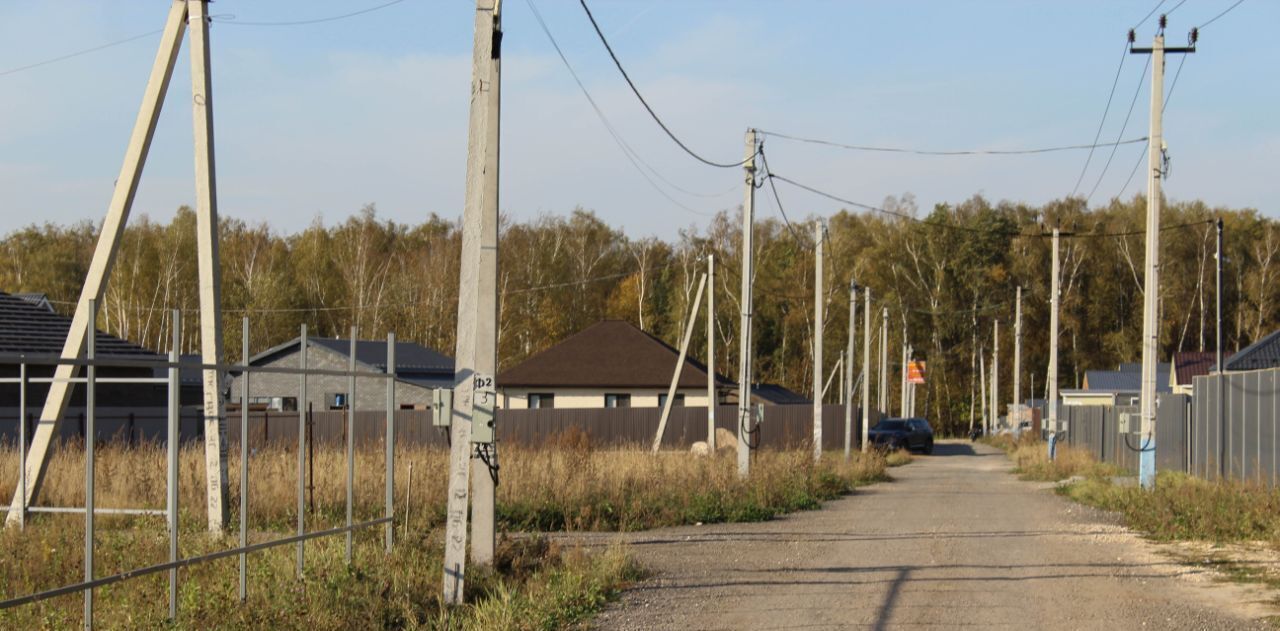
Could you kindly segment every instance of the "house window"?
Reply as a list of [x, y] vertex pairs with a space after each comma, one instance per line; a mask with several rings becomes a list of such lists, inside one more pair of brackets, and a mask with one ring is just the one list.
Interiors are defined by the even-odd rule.
[[348, 398], [346, 393], [332, 393], [328, 395], [329, 409], [332, 410], [343, 410], [347, 408], [348, 402]]
[[[683, 407], [685, 403], [685, 395], [682, 393], [677, 393], [673, 403], [673, 407]], [[668, 396], [665, 394], [659, 394], [658, 401], [658, 407], [664, 407]]]
[[554, 394], [550, 393], [530, 393], [528, 396], [528, 409], [554, 408]]
[[604, 406], [607, 408], [627, 408], [631, 406], [631, 394], [615, 393], [606, 393], [604, 396]]

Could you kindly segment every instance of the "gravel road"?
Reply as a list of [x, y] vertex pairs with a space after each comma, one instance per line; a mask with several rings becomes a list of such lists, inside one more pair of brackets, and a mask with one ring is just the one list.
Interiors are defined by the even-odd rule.
[[818, 511], [800, 513], [770, 522], [670, 528], [622, 536], [653, 577], [631, 588], [594, 621], [599, 629], [838, 629], [861, 628], [1104, 629], [1271, 629], [1260, 617], [1270, 613], [1259, 594], [1215, 581], [1198, 570], [1180, 565], [1118, 525], [1113, 517], [1058, 498], [1043, 485], [1016, 480], [1003, 453], [981, 445], [940, 442], [934, 454], [892, 471], [895, 481], [863, 489]]

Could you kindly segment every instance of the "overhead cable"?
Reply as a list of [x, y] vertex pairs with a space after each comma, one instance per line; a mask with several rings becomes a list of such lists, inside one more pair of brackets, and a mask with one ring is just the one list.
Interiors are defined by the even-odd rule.
[[234, 15], [220, 16], [213, 16], [213, 21], [234, 26], [252, 26], [267, 27], [300, 26], [337, 21], [377, 11], [401, 3], [407, 0], [391, 0], [381, 4], [352, 12], [319, 18], [293, 21], [242, 21], [236, 20]]
[[5, 76], [47, 65], [67, 60], [141, 39], [161, 33], [161, 30], [153, 30], [126, 38], [110, 42], [41, 61], [1, 71], [0, 76]]
[[[1148, 56], [1138, 83], [1132, 100], [1118, 136], [1122, 137], [1126, 129], [1142, 89], [1146, 75], [1151, 63], [1151, 56]], [[1113, 145], [1111, 151], [1105, 164], [1089, 194], [1085, 198], [1086, 204], [1093, 197], [1106, 174], [1114, 158], [1118, 145]]]
[[1131, 144], [1146, 141], [1145, 137], [1135, 138], [1106, 143], [1081, 144], [1007, 150], [987, 149], [953, 150], [933, 150], [878, 146], [855, 145], [820, 139], [796, 136], [777, 132], [761, 130], [760, 134], [793, 141], [816, 144], [857, 151], [912, 154], [916, 155], [939, 156], [1021, 155], [1038, 154], [1074, 150], [1091, 149]]
[[594, 98], [590, 93], [554, 37], [540, 12], [532, 0], [526, 0], [530, 10], [562, 62], [575, 82], [610, 135], [628, 160], [649, 184], [666, 199], [687, 212], [705, 216], [710, 214], [690, 207], [676, 200], [657, 184], [641, 165], [672, 187], [687, 194], [700, 197], [712, 197], [712, 196], [685, 190], [664, 177], [641, 157], [625, 140], [609, 120]]
[[671, 140], [690, 156], [707, 165], [722, 168], [734, 168], [742, 166], [752, 158], [750, 157], [736, 162], [726, 163], [718, 162], [707, 159], [692, 150], [673, 133], [644, 98], [622, 65], [587, 5], [585, 0], [579, 0], [581, 6], [586, 14], [599, 38], [619, 71], [634, 94], [652, 118]]

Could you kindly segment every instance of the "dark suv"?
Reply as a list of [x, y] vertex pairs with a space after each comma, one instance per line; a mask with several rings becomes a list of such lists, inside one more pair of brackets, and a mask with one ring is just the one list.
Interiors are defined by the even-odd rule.
[[926, 420], [917, 418], [904, 419], [900, 418], [885, 418], [878, 422], [869, 432], [869, 440], [873, 446], [890, 449], [906, 449], [912, 451], [919, 451], [926, 454], [931, 454], [933, 450], [934, 440], [932, 429]]

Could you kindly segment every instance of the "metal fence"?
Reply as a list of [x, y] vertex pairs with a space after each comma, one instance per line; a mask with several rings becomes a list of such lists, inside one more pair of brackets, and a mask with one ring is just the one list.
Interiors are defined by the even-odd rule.
[[[95, 588], [161, 572], [169, 572], [168, 602], [170, 619], [177, 620], [179, 568], [234, 556], [239, 558], [239, 597], [242, 602], [247, 598], [247, 554], [293, 543], [296, 547], [296, 573], [301, 579], [305, 568], [305, 544], [309, 539], [346, 534], [345, 560], [351, 564], [354, 531], [384, 525], [384, 546], [389, 553], [393, 547], [394, 468], [396, 428], [394, 335], [388, 335], [387, 372], [356, 371], [354, 348], [347, 370], [316, 370], [307, 365], [306, 325], [302, 326], [300, 364], [297, 368], [248, 366], [248, 318], [243, 321], [242, 365], [179, 363], [180, 312], [173, 311], [173, 344], [167, 361], [96, 357], [95, 305], [90, 302], [85, 359], [36, 358], [23, 356], [0, 356], [0, 365], [9, 365], [18, 376], [0, 379], [0, 383], [18, 387], [19, 406], [9, 422], [17, 425], [19, 456], [17, 523], [25, 529], [28, 512], [73, 513], [84, 514], [84, 581], [0, 601], [0, 610], [68, 594], [83, 592], [85, 628], [92, 627]], [[301, 401], [306, 399], [307, 376], [323, 375], [348, 377], [348, 393], [354, 395], [357, 377], [383, 379], [386, 384], [386, 412], [382, 414], [385, 449], [385, 493], [383, 517], [358, 523], [353, 522], [354, 452], [357, 416], [353, 409], [340, 413], [345, 421], [346, 463], [346, 525], [321, 531], [306, 531], [305, 478], [308, 449], [305, 410], [293, 414], [293, 436], [296, 440], [298, 473], [296, 534], [252, 545], [248, 543], [250, 441], [240, 439], [239, 547], [184, 559], [178, 553], [178, 451], [180, 440], [180, 369], [241, 372], [246, 380], [259, 373], [297, 374]], [[28, 418], [28, 388], [33, 384], [50, 384], [62, 382], [85, 388], [84, 437], [99, 437], [95, 392], [101, 383], [155, 384], [166, 388], [168, 396], [164, 434], [167, 447], [166, 507], [162, 508], [103, 508], [95, 505], [95, 440], [84, 440], [85, 504], [71, 507], [32, 506], [28, 500], [28, 423], [17, 421]], [[167, 519], [169, 561], [108, 576], [95, 576], [95, 517], [101, 514], [156, 515]], [[97, 370], [105, 367], [167, 370], [167, 377], [98, 377]], [[70, 366], [84, 376], [58, 377], [32, 377], [30, 366]], [[249, 400], [241, 398], [238, 429], [227, 434], [249, 436]], [[351, 340], [358, 339], [353, 328]]]
[[1280, 446], [1277, 441], [1280, 432], [1280, 369], [1263, 370], [1197, 377], [1193, 378], [1195, 422], [1192, 433], [1192, 470], [1196, 475], [1210, 479], [1229, 478], [1255, 481], [1274, 485], [1280, 482], [1280, 474], [1277, 453]]
[[1138, 408], [1129, 406], [1068, 406], [1060, 406], [1060, 419], [1067, 423], [1066, 439], [1069, 445], [1086, 450], [1099, 461], [1109, 463], [1135, 474], [1137, 473], [1141, 438], [1138, 420]]

